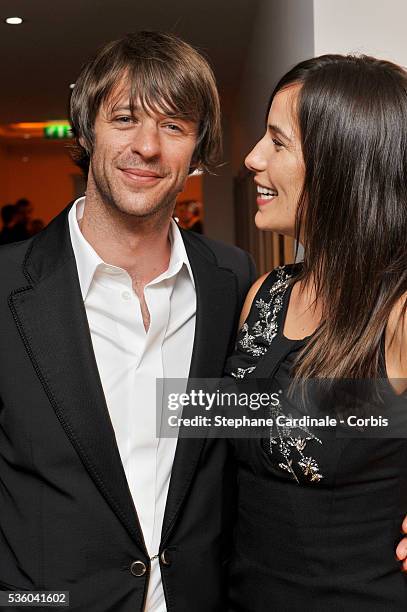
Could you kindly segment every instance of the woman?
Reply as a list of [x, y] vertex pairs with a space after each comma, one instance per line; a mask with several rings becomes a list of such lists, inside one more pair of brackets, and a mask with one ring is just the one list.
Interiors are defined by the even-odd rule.
[[[281, 267], [258, 280], [250, 291], [244, 306], [236, 350], [227, 363], [227, 373], [239, 379], [270, 378], [278, 389], [289, 376], [290, 380], [407, 378], [407, 325], [404, 321], [407, 291], [407, 75], [399, 66], [369, 57], [327, 55], [300, 63], [281, 79], [272, 95], [265, 134], [245, 160], [247, 167], [253, 172], [258, 194], [257, 227], [296, 237], [304, 246], [304, 263]], [[281, 611], [395, 611], [407, 609], [407, 581], [393, 555], [407, 501], [407, 442], [403, 439], [352, 439], [335, 435], [321, 437], [311, 430], [272, 429], [261, 439], [233, 440], [238, 467], [239, 497], [234, 557], [230, 581], [230, 610], [246, 612]]]

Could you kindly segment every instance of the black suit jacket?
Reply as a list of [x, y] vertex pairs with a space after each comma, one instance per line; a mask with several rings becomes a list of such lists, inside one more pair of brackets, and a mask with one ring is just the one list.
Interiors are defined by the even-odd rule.
[[[70, 609], [88, 612], [138, 612], [143, 610], [149, 574], [149, 559], [117, 447], [97, 368], [68, 229], [68, 207], [42, 233], [27, 241], [0, 248], [0, 590], [65, 590], [70, 592]], [[170, 612], [210, 612], [224, 609], [222, 571], [227, 553], [224, 538], [229, 519], [232, 476], [225, 444], [222, 440], [180, 439], [177, 446], [164, 519], [160, 552], [166, 554], [160, 562], [167, 605]], [[255, 276], [251, 258], [241, 250], [183, 231], [183, 237], [195, 279], [197, 295], [197, 318], [190, 377], [217, 377], [221, 375], [226, 356], [233, 346], [233, 337], [244, 297]], [[132, 575], [131, 564], [138, 559], [145, 564], [147, 571], [141, 576]]]

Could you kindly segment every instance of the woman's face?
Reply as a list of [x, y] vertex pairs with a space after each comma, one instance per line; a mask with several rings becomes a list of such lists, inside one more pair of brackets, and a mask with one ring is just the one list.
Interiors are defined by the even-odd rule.
[[293, 85], [282, 90], [274, 97], [269, 113], [266, 133], [249, 154], [245, 161], [246, 167], [255, 174], [254, 180], [257, 185], [257, 199], [258, 211], [255, 217], [256, 226], [260, 229], [273, 231], [290, 236], [295, 236], [295, 221], [297, 207], [303, 184], [305, 172], [300, 140], [299, 130], [296, 118], [296, 103], [300, 85]]

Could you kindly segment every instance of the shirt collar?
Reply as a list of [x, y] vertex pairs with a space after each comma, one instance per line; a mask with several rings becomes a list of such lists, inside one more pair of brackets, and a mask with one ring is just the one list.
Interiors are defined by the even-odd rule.
[[[77, 266], [80, 286], [83, 300], [85, 300], [89, 291], [96, 269], [100, 266], [110, 265], [104, 262], [85, 238], [80, 230], [78, 221], [82, 218], [85, 205], [85, 197], [83, 196], [76, 200], [69, 211], [68, 220], [71, 241]], [[168, 269], [156, 279], [151, 282], [154, 283], [177, 274], [185, 264], [191, 283], [195, 286], [193, 274], [182, 237], [178, 226], [175, 221], [171, 218], [170, 231], [171, 254]]]

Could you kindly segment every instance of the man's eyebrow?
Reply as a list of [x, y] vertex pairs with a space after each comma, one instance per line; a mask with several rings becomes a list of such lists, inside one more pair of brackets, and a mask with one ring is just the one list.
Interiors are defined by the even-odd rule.
[[285, 132], [278, 126], [274, 124], [268, 124], [268, 130], [273, 132], [283, 137], [286, 141], [291, 142], [291, 140]]
[[[127, 111], [128, 113], [131, 109], [129, 104], [119, 104], [117, 105], [113, 105], [111, 108], [111, 112], [122, 112]], [[136, 106], [135, 108], [134, 106], [133, 110], [137, 110]]]
[[[140, 104], [135, 103], [131, 109], [130, 103], [121, 103], [112, 106], [110, 112], [114, 113], [119, 112], [138, 112], [141, 108]], [[193, 118], [187, 117], [181, 113], [177, 114], [178, 113], [167, 113], [164, 109], [156, 111], [161, 115], [170, 119], [187, 122], [196, 122]]]

